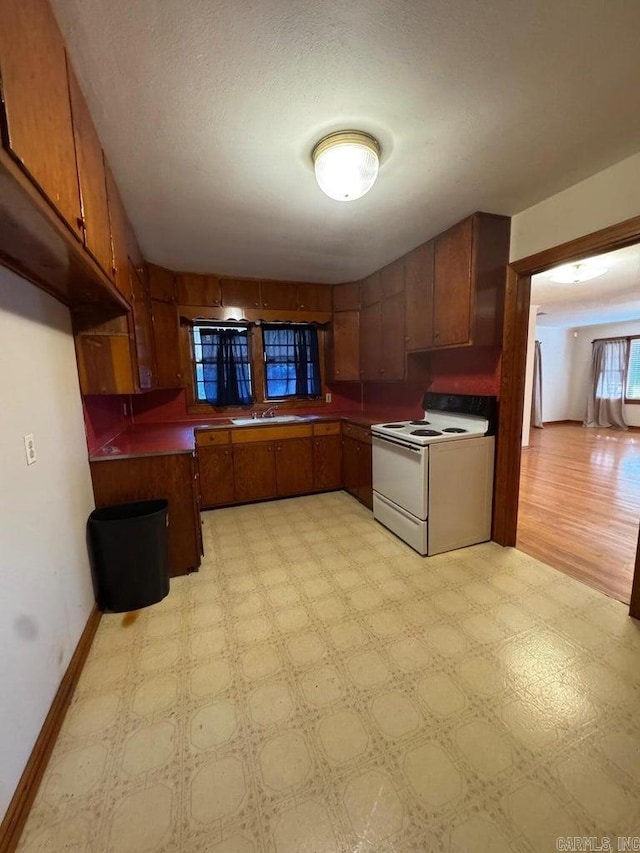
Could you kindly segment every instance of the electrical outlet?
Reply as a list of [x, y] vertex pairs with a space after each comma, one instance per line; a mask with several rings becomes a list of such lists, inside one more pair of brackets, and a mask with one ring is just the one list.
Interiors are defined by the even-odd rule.
[[35, 447], [34, 437], [32, 433], [24, 436], [25, 453], [26, 457], [27, 465], [30, 465], [36, 462], [37, 458]]
[[332, 401], [332, 395], [329, 391], [327, 394], [326, 392], [325, 399], [326, 403], [331, 403]]

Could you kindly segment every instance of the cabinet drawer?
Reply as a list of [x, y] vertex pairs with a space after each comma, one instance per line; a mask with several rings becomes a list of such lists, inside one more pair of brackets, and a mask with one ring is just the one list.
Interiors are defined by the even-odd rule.
[[370, 432], [368, 429], [349, 423], [343, 423], [342, 428], [342, 434], [347, 437], [370, 444], [371, 442], [371, 437]]
[[305, 425], [287, 426], [273, 426], [243, 427], [232, 431], [232, 435], [231, 439], [233, 444], [242, 444], [311, 437], [312, 433], [312, 428], [311, 424], [303, 424]]
[[341, 430], [340, 422], [336, 421], [336, 422], [321, 423], [313, 425], [313, 434], [317, 436], [320, 435], [335, 435], [340, 434]]
[[222, 445], [230, 443], [230, 430], [197, 430], [195, 433], [196, 446], [201, 446]]

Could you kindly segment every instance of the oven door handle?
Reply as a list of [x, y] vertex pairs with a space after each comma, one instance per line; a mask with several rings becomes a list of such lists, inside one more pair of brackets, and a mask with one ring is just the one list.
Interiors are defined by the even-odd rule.
[[385, 436], [382, 436], [376, 433], [373, 433], [373, 440], [376, 440], [388, 443], [409, 451], [420, 454], [425, 448], [421, 446], [413, 446], [409, 444], [399, 441], [394, 440]]

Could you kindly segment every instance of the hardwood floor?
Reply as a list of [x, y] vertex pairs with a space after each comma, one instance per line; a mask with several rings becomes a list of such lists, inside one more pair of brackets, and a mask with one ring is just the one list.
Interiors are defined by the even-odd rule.
[[531, 430], [531, 445], [523, 449], [519, 507], [517, 548], [625, 603], [629, 603], [637, 544], [640, 513], [640, 432], [590, 429], [575, 424], [559, 424]]

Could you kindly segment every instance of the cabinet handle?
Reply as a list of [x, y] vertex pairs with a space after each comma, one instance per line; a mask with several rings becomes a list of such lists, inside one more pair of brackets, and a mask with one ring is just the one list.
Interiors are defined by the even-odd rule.
[[380, 372], [381, 375], [385, 373], [385, 369], [383, 368], [381, 368], [379, 372]]
[[340, 374], [340, 370], [335, 370], [335, 375], [339, 375]]
[[439, 336], [439, 332], [435, 331], [437, 332], [434, 332], [434, 338], [438, 338]]
[[410, 337], [405, 337], [405, 342], [408, 343], [410, 342]]
[[84, 231], [86, 227], [84, 219], [81, 217], [77, 217], [76, 222], [77, 222], [77, 226], [80, 230]]

